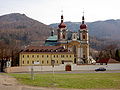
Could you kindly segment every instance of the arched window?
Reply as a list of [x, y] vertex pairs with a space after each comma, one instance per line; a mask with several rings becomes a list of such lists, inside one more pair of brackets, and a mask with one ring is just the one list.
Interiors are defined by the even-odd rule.
[[83, 35], [83, 39], [85, 39], [85, 35]]
[[34, 57], [34, 55], [31, 56]]
[[24, 60], [23, 63], [24, 65]]
[[87, 56], [83, 55], [83, 59], [84, 58]]
[[39, 56], [40, 55], [37, 55], [37, 59]]
[[29, 61], [27, 61], [27, 64], [29, 64]]
[[74, 44], [73, 49], [73, 51], [76, 55], [77, 51], [76, 53], [77, 49], [76, 51], [76, 46]]
[[63, 33], [63, 39], [65, 39], [65, 35]]

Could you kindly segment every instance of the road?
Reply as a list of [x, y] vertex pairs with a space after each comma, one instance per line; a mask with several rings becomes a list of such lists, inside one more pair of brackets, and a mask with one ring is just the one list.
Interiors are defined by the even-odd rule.
[[[116, 70], [112, 71], [114, 70], [111, 70], [107, 71], [109, 70], [105, 71], [89, 71], [85, 70], [87, 71], [66, 71], [68, 72], [64, 71], [57, 71], [53, 73], [119, 73], [120, 73], [120, 70]], [[47, 73], [51, 73], [53, 72], [35, 72], [38, 73], [42, 73], [40, 74], [44, 73], [42, 74]]]
[[[113, 70], [101, 71], [96, 71], [90, 70], [92, 71], [84, 70], [82, 71], [54, 71], [54, 73], [115, 73], [120, 73], [120, 70]], [[41, 71], [43, 72], [35, 72], [33, 73], [40, 74], [46, 74], [53, 73], [52, 71], [43, 71], [45, 72]], [[31, 72], [28, 72], [24, 73], [18, 73], [20, 74], [24, 74], [29, 73]]]

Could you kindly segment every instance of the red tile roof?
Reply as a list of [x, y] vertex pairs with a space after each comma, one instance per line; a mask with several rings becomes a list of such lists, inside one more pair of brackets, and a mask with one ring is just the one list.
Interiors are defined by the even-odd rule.
[[108, 63], [109, 59], [110, 58], [104, 58], [106, 59], [101, 59], [96, 62], [97, 63]]
[[39, 53], [44, 54], [75, 54], [72, 52], [21, 52], [21, 54], [35, 54], [33, 53], [37, 54], [41, 54]]
[[63, 47], [57, 46], [29, 46], [25, 49], [28, 50], [26, 49], [32, 50], [33, 49], [37, 49], [41, 50], [41, 49], [45, 50], [48, 49], [49, 50], [54, 49], [52, 50], [59, 49], [63, 49]]
[[69, 51], [68, 50], [63, 48], [64, 47], [58, 46], [28, 46], [28, 47], [21, 51], [21, 53], [73, 53]]
[[104, 58], [106, 59], [101, 59], [96, 62], [97, 63], [119, 63], [119, 61], [117, 61], [114, 59], [108, 58]]
[[120, 62], [115, 60], [116, 59], [109, 59], [108, 63], [120, 63]]

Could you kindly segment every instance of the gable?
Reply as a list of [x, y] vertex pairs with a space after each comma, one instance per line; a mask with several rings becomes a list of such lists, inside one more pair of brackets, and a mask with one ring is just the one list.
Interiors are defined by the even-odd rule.
[[75, 47], [80, 47], [80, 42], [76, 41], [72, 41], [68, 43], [68, 47], [77, 46]]

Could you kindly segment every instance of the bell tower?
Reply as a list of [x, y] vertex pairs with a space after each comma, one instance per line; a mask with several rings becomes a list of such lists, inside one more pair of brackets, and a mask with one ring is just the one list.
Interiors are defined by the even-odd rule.
[[66, 43], [67, 41], [67, 33], [66, 24], [64, 22], [64, 18], [62, 13], [61, 18], [61, 22], [58, 26], [58, 42], [61, 43]]
[[88, 63], [89, 64], [90, 63], [89, 58], [89, 42], [88, 29], [87, 25], [85, 23], [84, 13], [83, 11], [82, 22], [80, 26], [79, 35], [79, 39], [81, 43], [81, 50], [80, 48], [81, 55], [81, 59], [82, 59], [84, 63]]

